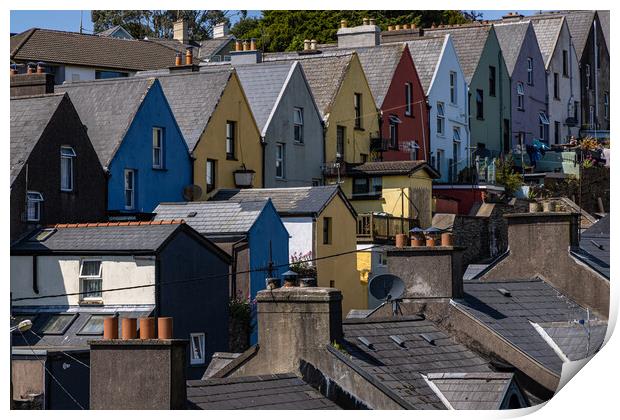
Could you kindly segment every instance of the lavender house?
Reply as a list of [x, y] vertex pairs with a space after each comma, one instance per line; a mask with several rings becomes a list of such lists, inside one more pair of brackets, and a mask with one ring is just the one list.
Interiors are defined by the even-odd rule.
[[547, 115], [547, 94], [545, 66], [533, 26], [530, 22], [517, 21], [513, 23], [503, 23], [495, 24], [495, 29], [506, 64], [511, 84], [512, 146], [531, 144], [535, 138], [547, 143], [549, 139], [549, 121]]

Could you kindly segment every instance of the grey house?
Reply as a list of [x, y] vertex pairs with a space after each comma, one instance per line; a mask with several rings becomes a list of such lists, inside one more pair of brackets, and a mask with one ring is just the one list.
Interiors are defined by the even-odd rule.
[[303, 70], [298, 61], [234, 66], [248, 100], [265, 144], [264, 155], [264, 183], [266, 188], [291, 187], [299, 187], [319, 185], [322, 177], [321, 166], [324, 157], [323, 126], [320, 112], [315, 102]]
[[495, 29], [505, 61], [511, 84], [512, 146], [532, 144], [535, 138], [548, 143], [549, 137], [549, 122], [547, 114], [546, 81], [545, 66], [533, 26], [530, 22], [518, 22], [511, 23], [501, 23], [494, 25]]

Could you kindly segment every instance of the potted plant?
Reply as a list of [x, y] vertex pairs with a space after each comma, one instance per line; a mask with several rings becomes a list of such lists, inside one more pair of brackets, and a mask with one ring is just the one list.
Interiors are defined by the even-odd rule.
[[529, 203], [529, 212], [531, 213], [540, 212], [541, 208], [540, 209], [540, 204], [537, 200], [537, 198], [539, 194], [539, 187], [537, 186], [530, 186], [527, 195]]
[[410, 230], [411, 236], [411, 246], [414, 247], [420, 247], [425, 245], [425, 243], [424, 230], [418, 227], [416, 227]]

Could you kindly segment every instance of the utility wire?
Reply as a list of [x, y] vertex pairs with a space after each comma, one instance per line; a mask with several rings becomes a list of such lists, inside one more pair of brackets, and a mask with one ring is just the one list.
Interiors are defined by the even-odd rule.
[[[236, 272], [222, 275], [218, 275], [204, 276], [179, 280], [163, 281], [158, 283], [154, 283], [106, 289], [84, 292], [79, 292], [59, 294], [27, 297], [15, 298], [10, 301], [14, 302], [32, 300], [36, 300], [48, 298], [64, 297], [88, 294], [129, 290], [172, 284], [180, 284], [206, 280], [228, 278], [234, 275], [247, 274], [255, 272], [267, 272], [271, 269], [289, 267], [290, 263], [276, 265]], [[377, 245], [373, 245], [368, 247], [329, 255], [312, 259], [306, 260], [308, 262], [313, 262], [337, 257], [368, 250], [377, 247]]]
[[[72, 359], [79, 364], [89, 369], [91, 367], [73, 356], [61, 350], [59, 350], [61, 353], [68, 357]], [[58, 347], [49, 342], [42, 337], [37, 334], [31, 329], [27, 330], [38, 338], [43, 342], [49, 345], [54, 347], [55, 349], [58, 348]]]

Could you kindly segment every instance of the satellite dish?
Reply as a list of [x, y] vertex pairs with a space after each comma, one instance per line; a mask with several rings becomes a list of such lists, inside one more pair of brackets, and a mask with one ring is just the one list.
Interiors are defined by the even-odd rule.
[[193, 184], [192, 184], [185, 187], [184, 186], [183, 193], [183, 197], [188, 201], [194, 201], [198, 199], [202, 196], [202, 190], [200, 186]]
[[372, 296], [378, 300], [383, 300], [388, 301], [398, 299], [402, 296], [405, 290], [405, 285], [402, 279], [392, 274], [381, 274], [372, 278], [369, 283], [369, 291]]

